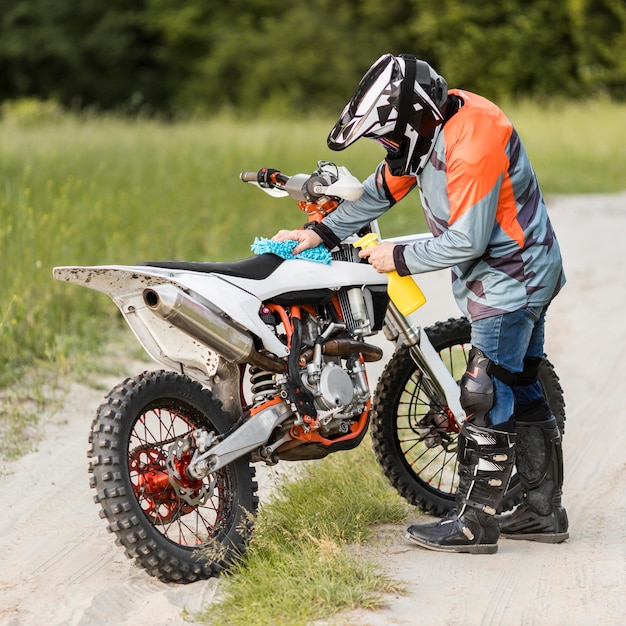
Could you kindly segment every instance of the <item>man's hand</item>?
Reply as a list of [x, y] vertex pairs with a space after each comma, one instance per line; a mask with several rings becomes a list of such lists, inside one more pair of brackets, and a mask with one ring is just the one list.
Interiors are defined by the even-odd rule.
[[395, 244], [388, 242], [383, 242], [379, 245], [359, 250], [359, 257], [368, 259], [369, 263], [380, 273], [386, 273], [396, 269], [394, 264], [393, 251]]
[[307, 249], [315, 248], [322, 243], [322, 240], [317, 233], [312, 230], [304, 229], [298, 229], [296, 230], [281, 230], [272, 237], [272, 240], [281, 242], [288, 240], [294, 240], [300, 242], [292, 251], [293, 256]]

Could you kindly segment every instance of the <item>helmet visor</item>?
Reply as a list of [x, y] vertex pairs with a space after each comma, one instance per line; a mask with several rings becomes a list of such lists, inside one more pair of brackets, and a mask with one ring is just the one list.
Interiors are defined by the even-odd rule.
[[333, 150], [341, 150], [349, 146], [361, 137], [365, 136], [373, 131], [382, 129], [377, 109], [383, 92], [388, 89], [395, 64], [395, 60], [392, 54], [385, 54], [373, 65], [363, 77], [352, 97], [345, 107], [338, 121], [330, 132], [327, 142], [329, 147]]

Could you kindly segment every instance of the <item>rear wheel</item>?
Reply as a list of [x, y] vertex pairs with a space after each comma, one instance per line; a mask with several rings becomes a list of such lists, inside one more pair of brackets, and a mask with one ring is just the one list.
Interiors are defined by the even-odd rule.
[[[454, 506], [458, 482], [457, 442], [458, 429], [447, 407], [429, 395], [423, 385], [422, 375], [406, 347], [397, 351], [387, 365], [379, 381], [372, 410], [372, 435], [375, 454], [391, 484], [408, 501], [435, 515], [442, 516]], [[470, 322], [461, 318], [438, 323], [425, 330], [432, 344], [457, 382], [465, 371], [470, 348]], [[539, 378], [549, 405], [563, 433], [565, 413], [562, 389], [552, 364], [544, 357], [539, 370]], [[499, 510], [508, 510], [521, 501], [521, 488], [515, 472]]]
[[90, 435], [90, 459], [91, 485], [97, 492], [95, 499], [102, 507], [101, 515], [108, 520], [108, 530], [116, 535], [116, 543], [124, 548], [127, 555], [152, 575], [166, 582], [188, 583], [215, 575], [230, 563], [234, 556], [242, 553], [258, 506], [254, 470], [246, 458], [239, 459], [202, 480], [190, 478], [185, 471], [194, 450], [186, 450], [180, 443], [192, 430], [201, 428], [217, 435], [224, 435], [230, 428], [229, 417], [209, 391], [187, 377], [173, 372], [159, 371], [144, 373], [128, 379], [113, 389], [99, 408]]

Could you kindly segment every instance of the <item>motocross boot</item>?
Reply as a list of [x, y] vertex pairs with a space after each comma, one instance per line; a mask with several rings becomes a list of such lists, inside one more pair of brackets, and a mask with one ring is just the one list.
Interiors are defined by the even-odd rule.
[[556, 420], [549, 410], [546, 404], [516, 418], [517, 447], [517, 458], [516, 465], [521, 485], [524, 492], [522, 503], [511, 513], [499, 516], [500, 529], [503, 536], [512, 539], [524, 539], [547, 543], [559, 543], [569, 538], [567, 513], [561, 503], [563, 476], [563, 459], [560, 433]]
[[503, 430], [497, 430], [493, 427], [481, 427], [465, 422], [459, 435], [458, 459], [459, 467], [459, 484], [456, 501], [457, 507], [443, 519], [434, 523], [410, 526], [405, 536], [422, 547], [438, 551], [483, 554], [495, 553], [500, 532], [495, 513], [508, 486], [514, 463], [514, 449], [515, 436], [511, 422], [497, 426]]

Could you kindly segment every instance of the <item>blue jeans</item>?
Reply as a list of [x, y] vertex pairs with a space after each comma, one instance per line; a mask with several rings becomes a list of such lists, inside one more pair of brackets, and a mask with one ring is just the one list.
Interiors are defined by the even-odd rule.
[[[471, 324], [471, 344], [479, 349], [495, 363], [512, 372], [522, 372], [524, 365], [524, 359], [528, 357], [542, 358], [544, 354], [544, 329], [547, 306], [543, 307], [532, 307], [475, 321]], [[497, 379], [492, 377], [494, 388], [494, 404], [488, 415], [492, 425], [502, 424], [513, 417], [515, 404], [529, 404], [540, 400], [544, 397], [541, 385], [538, 381], [530, 385], [512, 387]]]

